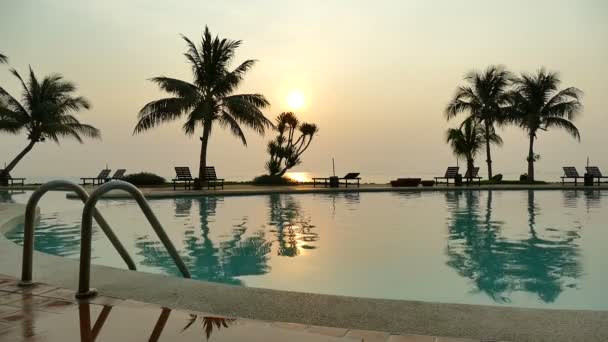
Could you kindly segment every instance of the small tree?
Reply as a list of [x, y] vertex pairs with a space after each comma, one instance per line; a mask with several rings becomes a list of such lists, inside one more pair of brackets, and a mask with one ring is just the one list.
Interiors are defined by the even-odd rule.
[[[314, 137], [318, 132], [318, 128], [315, 124], [309, 123], [300, 123], [296, 115], [292, 112], [282, 112], [276, 119], [276, 128], [278, 135], [275, 140], [269, 142], [267, 150], [270, 155], [270, 159], [266, 164], [266, 168], [270, 176], [283, 176], [288, 170], [301, 163], [300, 157], [307, 149], [310, 145]], [[300, 135], [296, 140], [296, 131], [299, 131]]]

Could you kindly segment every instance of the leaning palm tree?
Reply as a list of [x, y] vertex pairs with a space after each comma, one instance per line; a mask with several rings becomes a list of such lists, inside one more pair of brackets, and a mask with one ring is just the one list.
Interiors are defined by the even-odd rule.
[[582, 91], [574, 87], [569, 87], [562, 90], [557, 90], [561, 82], [557, 73], [549, 72], [542, 69], [535, 74], [524, 74], [513, 79], [514, 88], [510, 95], [512, 107], [508, 116], [508, 120], [522, 128], [527, 132], [529, 139], [529, 148], [527, 160], [528, 164], [528, 180], [532, 182], [535, 180], [534, 169], [534, 162], [540, 157], [534, 153], [534, 142], [540, 129], [545, 131], [551, 128], [562, 128], [573, 137], [580, 141], [579, 131], [572, 121], [582, 109], [580, 99]]
[[[472, 170], [474, 166], [474, 160], [477, 155], [483, 148], [486, 142], [486, 135], [482, 125], [472, 119], [468, 119], [463, 122], [459, 128], [451, 128], [446, 131], [446, 142], [449, 143], [454, 155], [458, 158], [464, 158], [467, 163], [467, 169]], [[499, 145], [503, 143], [501, 139], [496, 133], [491, 133], [489, 137], [491, 143]]]
[[485, 139], [486, 160], [488, 171], [488, 179], [492, 178], [492, 170], [491, 147], [492, 141], [491, 136], [495, 135], [495, 123], [501, 123], [504, 113], [504, 109], [508, 104], [507, 88], [509, 84], [509, 77], [510, 73], [502, 66], [491, 66], [481, 73], [473, 71], [466, 75], [464, 79], [471, 84], [464, 86], [460, 86], [451, 102], [447, 105], [446, 114], [448, 120], [456, 116], [462, 112], [469, 112], [469, 117], [483, 124]]
[[82, 137], [95, 138], [100, 138], [100, 133], [98, 129], [90, 125], [82, 123], [73, 115], [82, 110], [91, 108], [89, 101], [83, 97], [72, 95], [76, 90], [75, 84], [69, 81], [64, 80], [60, 74], [54, 74], [47, 76], [40, 82], [30, 66], [29, 83], [25, 82], [16, 70], [11, 69], [11, 73], [19, 80], [23, 89], [20, 102], [8, 93], [4, 88], [0, 87], [0, 131], [16, 134], [23, 131], [27, 132], [28, 145], [7, 166], [3, 171], [7, 173], [11, 171], [27, 153], [31, 151], [35, 144], [46, 141], [48, 139], [58, 143], [60, 138], [68, 137], [73, 138], [82, 143]]
[[8, 57], [5, 55], [0, 53], [0, 63], [7, 63], [8, 61]]
[[192, 136], [200, 125], [202, 129], [199, 171], [199, 180], [203, 180], [205, 168], [207, 164], [207, 147], [214, 123], [228, 129], [246, 145], [247, 141], [241, 127], [246, 126], [261, 134], [265, 134], [265, 129], [273, 126], [260, 110], [270, 105], [262, 94], [233, 94], [243, 79], [245, 74], [255, 64], [256, 60], [247, 60], [231, 71], [228, 68], [237, 48], [242, 44], [240, 40], [234, 41], [212, 36], [209, 30], [206, 26], [201, 43], [198, 47], [187, 37], [182, 36], [188, 47], [185, 56], [193, 71], [193, 83], [167, 77], [155, 77], [150, 80], [158, 85], [162, 89], [173, 96], [148, 103], [139, 112], [134, 134], [141, 133], [157, 126], [162, 123], [173, 121], [186, 115], [186, 121], [182, 128], [186, 135]]

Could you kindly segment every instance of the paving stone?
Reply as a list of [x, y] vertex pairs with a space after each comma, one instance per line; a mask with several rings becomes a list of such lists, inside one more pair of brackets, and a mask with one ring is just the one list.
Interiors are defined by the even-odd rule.
[[283, 329], [296, 330], [303, 331], [307, 329], [309, 327], [306, 325], [294, 323], [276, 322], [275, 322], [270, 325], [273, 327], [281, 328]]
[[321, 334], [321, 335], [337, 337], [341, 337], [345, 336], [349, 329], [320, 326], [310, 326], [307, 331], [313, 333]]
[[75, 307], [75, 303], [67, 300], [50, 298], [38, 296], [29, 296], [23, 298], [20, 300], [7, 304], [8, 305], [25, 310], [37, 310], [51, 312], [61, 312], [71, 307]]
[[55, 298], [60, 299], [75, 300], [75, 297], [76, 291], [70, 289], [58, 288], [41, 294], [41, 296]]
[[36, 295], [51, 291], [57, 288], [57, 287], [41, 284], [37, 284], [33, 286], [25, 287], [20, 287], [16, 282], [14, 283], [0, 286], [0, 291], [5, 291], [18, 293], [22, 293]]
[[19, 308], [11, 306], [4, 305], [0, 305], [0, 317], [4, 316], [8, 314], [11, 314], [20, 310]]
[[435, 337], [431, 336], [417, 335], [391, 335], [388, 340], [388, 342], [435, 342]]
[[82, 302], [101, 305], [108, 306], [113, 306], [118, 305], [124, 301], [123, 299], [113, 297], [105, 296], [96, 296], [91, 298], [80, 300], [77, 301], [81, 303], [83, 303]]
[[347, 338], [354, 339], [361, 341], [362, 340], [366, 342], [382, 342], [387, 341], [390, 335], [388, 332], [373, 331], [365, 330], [349, 330], [346, 336]]
[[457, 338], [438, 337], [435, 342], [480, 342], [480, 340], [469, 339]]
[[6, 304], [17, 301], [22, 299], [24, 295], [19, 293], [9, 293], [7, 292], [0, 295], [0, 305], [5, 304]]

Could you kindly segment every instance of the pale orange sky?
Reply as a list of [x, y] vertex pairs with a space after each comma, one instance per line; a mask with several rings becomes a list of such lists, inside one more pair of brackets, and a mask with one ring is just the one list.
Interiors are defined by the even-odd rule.
[[[321, 132], [303, 158], [304, 163], [294, 170], [324, 175], [331, 173], [331, 157], [335, 157], [339, 174], [358, 169], [366, 180], [387, 181], [393, 177], [440, 174], [455, 161], [444, 141], [444, 131], [460, 121], [446, 122], [442, 111], [467, 71], [502, 63], [514, 72], [533, 71], [542, 66], [560, 72], [564, 86], [577, 86], [584, 91], [584, 112], [576, 122], [583, 138], [580, 144], [561, 131], [542, 132], [535, 147], [542, 158], [536, 165], [541, 178], [556, 180], [563, 165], [575, 165], [581, 172], [588, 155], [593, 163], [608, 170], [608, 158], [605, 153], [607, 118], [605, 104], [608, 93], [608, 2], [602, 0], [486, 1], [297, 1], [96, 1], [6, 0], [0, 6], [0, 51], [10, 57], [10, 65], [25, 73], [30, 63], [39, 76], [56, 71], [78, 84], [81, 94], [92, 100], [93, 108], [79, 117], [102, 130], [103, 140], [81, 144], [65, 141], [60, 147], [52, 143], [39, 144], [15, 169], [14, 174], [30, 178], [94, 176], [108, 163], [111, 168], [127, 168], [129, 172], [147, 170], [172, 178], [174, 165], [197, 166], [200, 140], [183, 136], [180, 122], [137, 136], [131, 136], [137, 113], [144, 104], [163, 95], [147, 78], [163, 75], [190, 80], [190, 70], [182, 55], [185, 49], [180, 33], [198, 41], [205, 24], [220, 36], [245, 41], [237, 54], [236, 62], [251, 58], [260, 60], [241, 86], [242, 92], [263, 92], [273, 105], [265, 112], [270, 119], [287, 108], [287, 96], [292, 89], [302, 90], [307, 103], [299, 113], [302, 120], [318, 123]], [[248, 148], [218, 126], [210, 141], [209, 160], [226, 179], [249, 179], [264, 172], [266, 143], [272, 135], [261, 138], [248, 131]], [[526, 171], [527, 140], [518, 128], [502, 129], [505, 146], [494, 150], [495, 173], [515, 175]], [[0, 164], [8, 162], [26, 145], [25, 135], [12, 136], [0, 134]], [[0, 83], [15, 96], [21, 90], [5, 64], [0, 67]], [[485, 174], [484, 157], [479, 155], [477, 163]]]

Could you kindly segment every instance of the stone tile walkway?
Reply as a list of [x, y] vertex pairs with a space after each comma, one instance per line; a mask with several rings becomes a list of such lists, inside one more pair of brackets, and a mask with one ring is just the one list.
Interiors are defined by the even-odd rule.
[[471, 342], [475, 340], [440, 338], [428, 336], [406, 335], [395, 335], [385, 332], [302, 325], [301, 324], [258, 321], [238, 318], [222, 317], [207, 313], [178, 310], [126, 299], [98, 296], [86, 301], [77, 301], [74, 297], [75, 291], [42, 284], [26, 288], [18, 287], [16, 279], [0, 275], [0, 341], [169, 341], [173, 342], [186, 341], [237, 341], [260, 342], [264, 341], [317, 342], [376, 342]]

